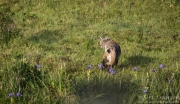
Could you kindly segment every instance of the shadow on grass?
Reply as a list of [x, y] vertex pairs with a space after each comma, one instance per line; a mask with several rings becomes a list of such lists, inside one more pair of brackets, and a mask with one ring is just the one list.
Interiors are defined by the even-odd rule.
[[141, 67], [148, 65], [148, 64], [153, 62], [153, 61], [156, 59], [152, 58], [146, 56], [136, 55], [138, 56], [134, 56], [128, 57], [126, 61], [122, 63], [120, 63], [118, 67], [122, 68], [123, 67], [124, 68], [138, 66], [143, 66]]
[[10, 2], [10, 1], [5, 2], [1, 1], [0, 6], [1, 7], [0, 12], [0, 44], [4, 44], [4, 42], [7, 46], [8, 45], [10, 41], [19, 36], [20, 29], [18, 29], [12, 17], [14, 13], [13, 14], [10, 8], [12, 4], [13, 6], [13, 4], [18, 2], [19, 1], [14, 1]]
[[30, 64], [26, 63], [19, 63], [13, 67], [12, 68], [13, 71], [16, 76], [14, 77], [17, 77], [18, 81], [17, 82], [21, 89], [23, 90], [28, 86], [36, 86], [36, 85], [40, 87], [42, 87], [41, 82], [42, 78], [42, 74], [41, 71], [38, 70], [36, 66], [31, 66]]
[[[134, 102], [137, 100], [137, 96], [132, 96], [134, 92], [135, 94], [136, 92], [136, 88], [137, 90], [139, 86], [135, 83], [130, 82], [130, 79], [125, 78], [122, 80], [115, 80], [115, 78], [104, 79], [104, 80], [99, 81], [95, 78], [92, 79], [94, 80], [88, 81], [90, 82], [83, 80], [84, 81], [80, 81], [75, 85], [76, 95], [78, 95], [80, 99], [80, 104], [126, 104], [130, 102]], [[112, 77], [116, 77], [114, 76], [109, 76]], [[128, 80], [123, 80], [126, 79]]]
[[31, 36], [28, 40], [34, 42], [34, 43], [47, 44], [53, 44], [53, 43], [58, 41], [58, 40], [63, 38], [64, 36], [61, 32], [60, 30], [51, 30], [53, 31], [49, 30], [43, 30]]

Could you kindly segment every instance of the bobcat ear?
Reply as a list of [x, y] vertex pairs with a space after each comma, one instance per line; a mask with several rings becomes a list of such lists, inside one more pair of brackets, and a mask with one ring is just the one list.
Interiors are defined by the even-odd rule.
[[101, 40], [104, 38], [100, 37]]

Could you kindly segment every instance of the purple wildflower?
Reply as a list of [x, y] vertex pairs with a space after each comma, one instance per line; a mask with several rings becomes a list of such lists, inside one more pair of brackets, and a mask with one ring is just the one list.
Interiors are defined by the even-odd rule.
[[134, 67], [134, 71], [137, 71], [139, 69], [136, 67]]
[[23, 95], [19, 92], [15, 95], [18, 97], [22, 96]]
[[90, 69], [92, 68], [92, 65], [88, 65], [87, 68]]
[[168, 78], [169, 82], [169, 83], [173, 83], [174, 81], [170, 78]]
[[148, 90], [146, 89], [142, 91], [145, 93], [148, 93]]
[[112, 68], [110, 68], [109, 71], [109, 73], [114, 74], [116, 73], [114, 69]]
[[160, 64], [159, 67], [161, 69], [165, 67], [163, 64]]
[[15, 95], [11, 92], [10, 94], [9, 92], [8, 98], [10, 98], [14, 96]]
[[41, 68], [41, 67], [38, 63], [37, 66], [36, 64], [37, 68]]
[[104, 69], [105, 68], [102, 64], [98, 64], [98, 66], [100, 69]]
[[156, 72], [155, 67], [154, 69], [153, 67], [152, 72]]

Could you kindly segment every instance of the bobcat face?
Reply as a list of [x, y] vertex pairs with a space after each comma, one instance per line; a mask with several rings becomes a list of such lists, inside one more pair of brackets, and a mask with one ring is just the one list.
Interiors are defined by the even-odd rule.
[[108, 42], [111, 40], [107, 37], [105, 38], [101, 38], [100, 36], [100, 44], [101, 48], [103, 48], [107, 49], [107, 47], [106, 47]]

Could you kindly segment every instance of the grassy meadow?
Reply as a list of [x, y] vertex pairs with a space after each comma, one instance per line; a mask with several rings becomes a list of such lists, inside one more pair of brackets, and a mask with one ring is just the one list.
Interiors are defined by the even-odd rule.
[[[180, 0], [0, 0], [0, 103], [3, 104], [112, 104], [159, 103], [180, 103]], [[97, 65], [101, 63], [104, 50], [99, 45], [100, 37], [107, 36], [121, 45], [122, 52], [118, 66], [113, 69], [117, 72], [112, 75], [105, 69], [99, 69]], [[92, 65], [92, 68], [88, 69], [88, 65]]]

